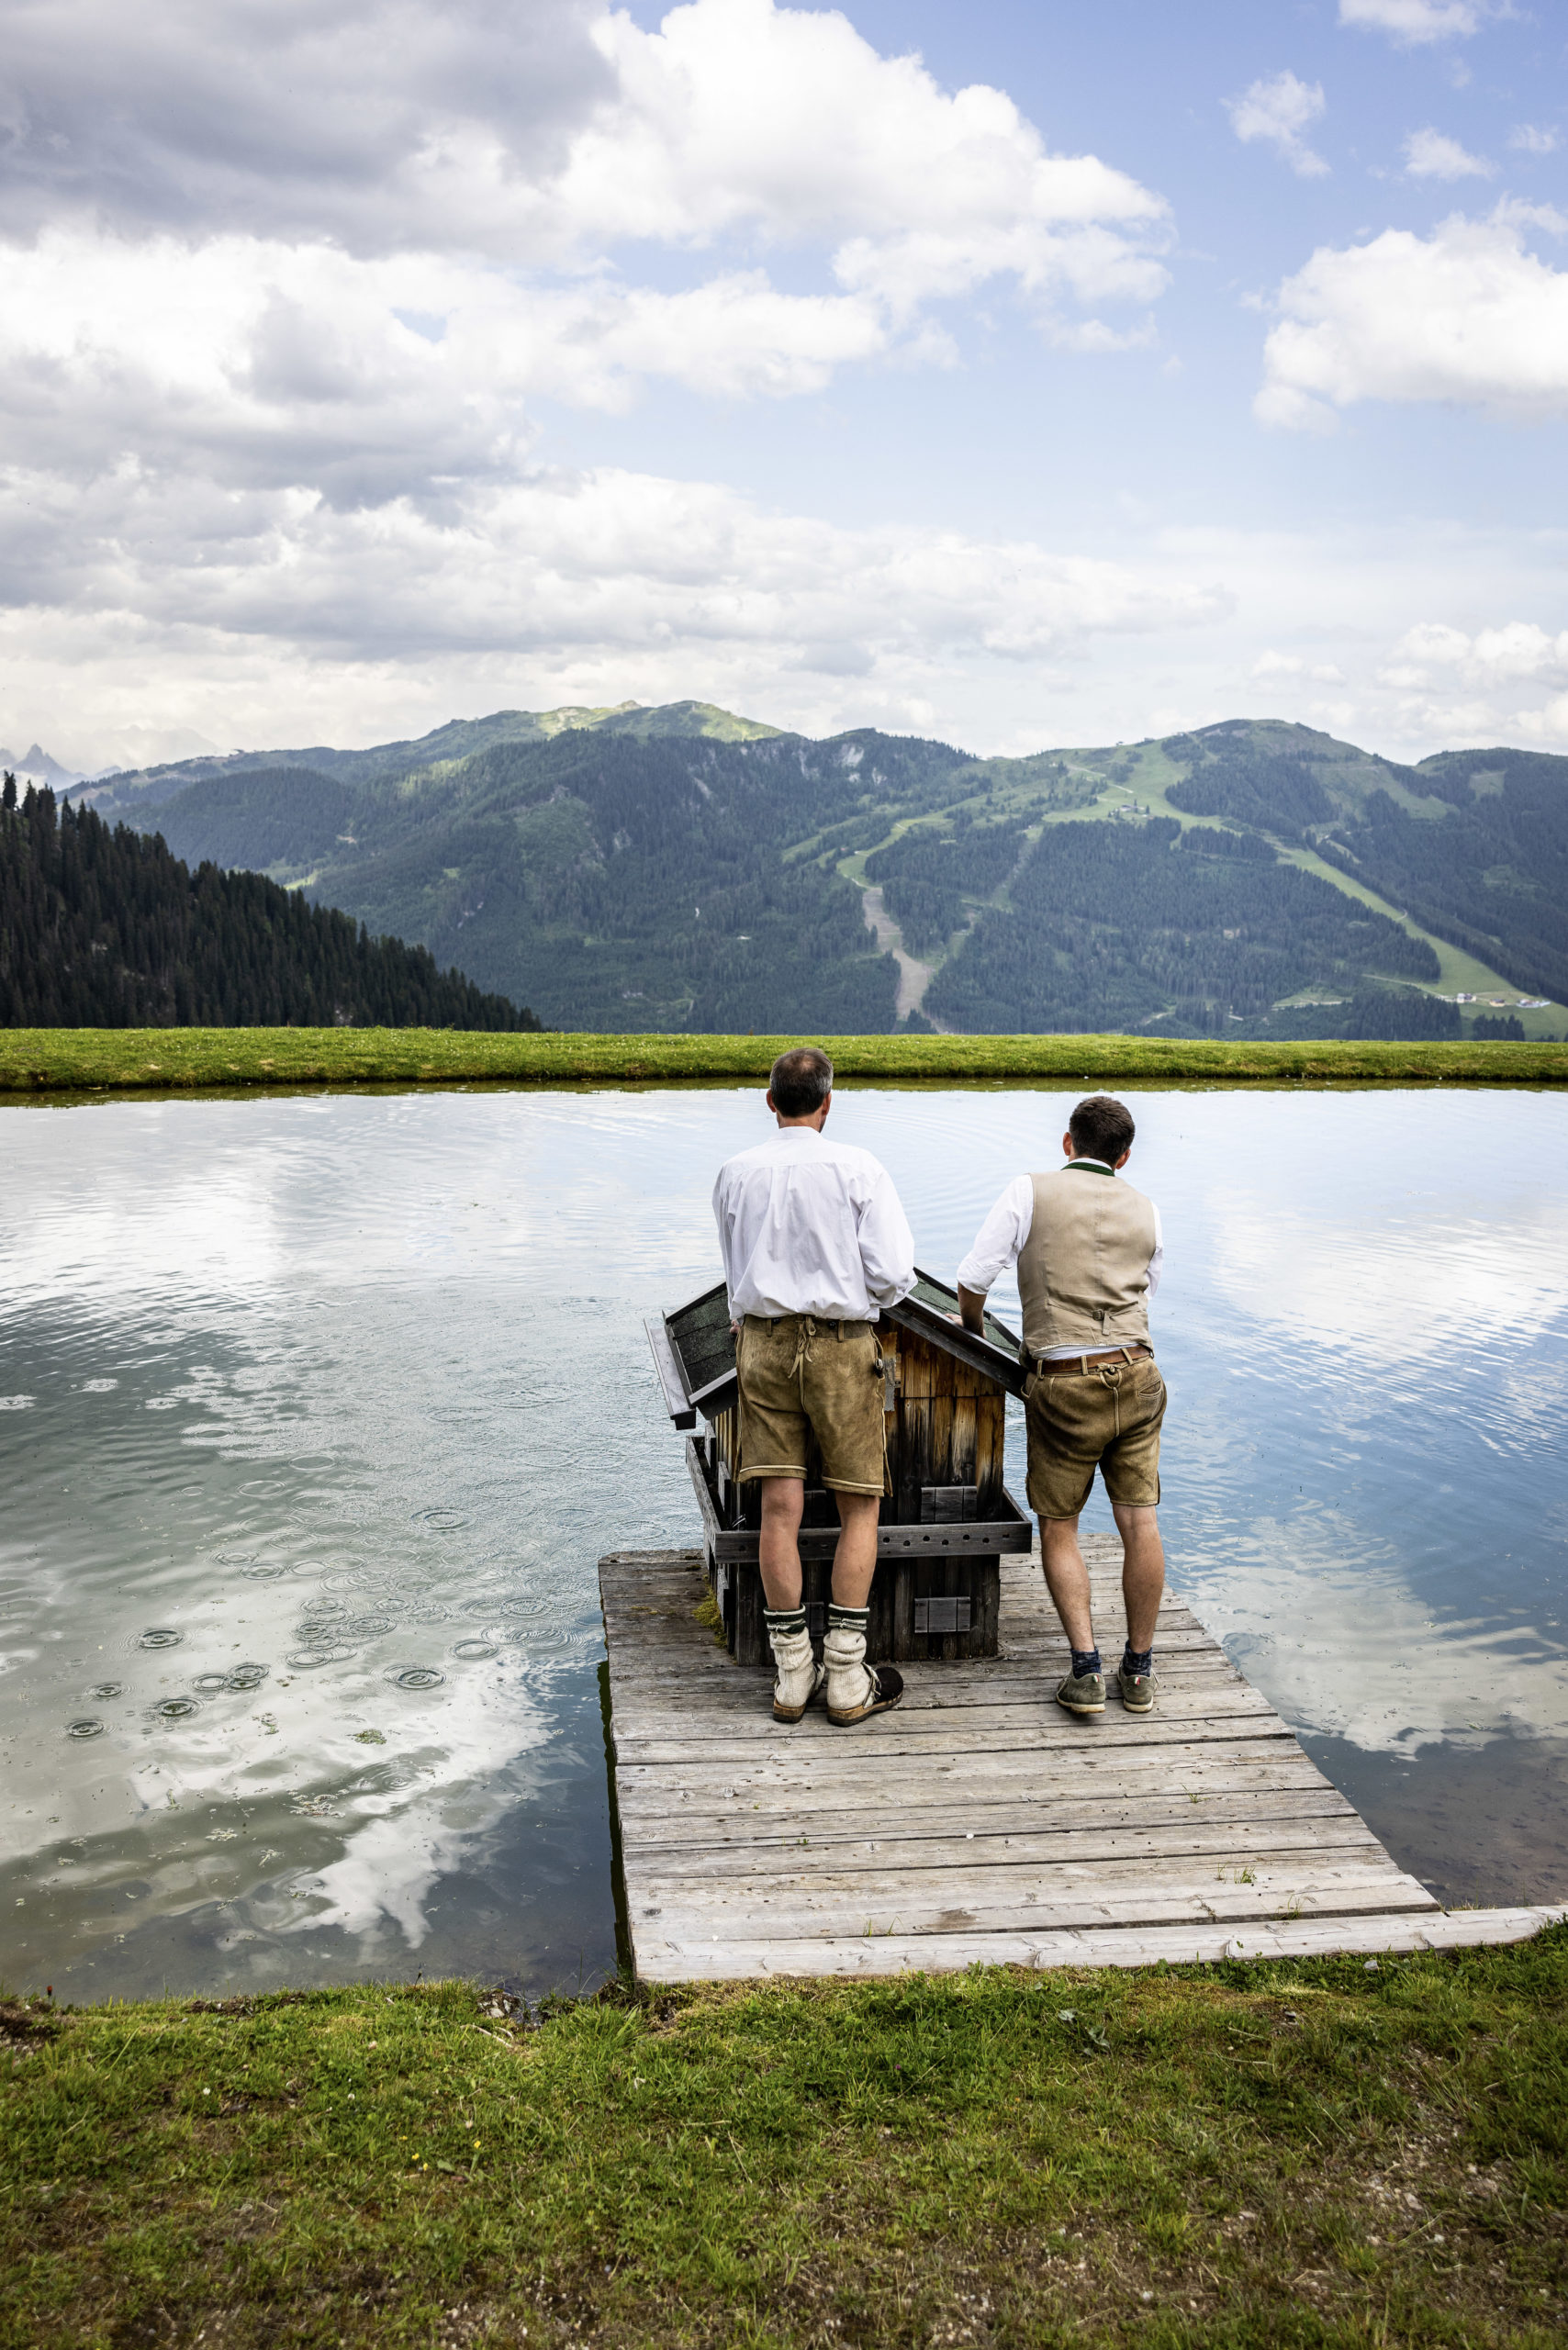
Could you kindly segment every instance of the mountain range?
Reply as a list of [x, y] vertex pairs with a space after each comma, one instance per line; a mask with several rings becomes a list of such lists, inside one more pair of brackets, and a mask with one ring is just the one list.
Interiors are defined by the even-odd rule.
[[1456, 1035], [1472, 1023], [1541, 1035], [1568, 1028], [1568, 758], [1510, 749], [1448, 752], [1406, 767], [1299, 724], [1238, 720], [1140, 743], [980, 759], [943, 743], [857, 729], [820, 742], [695, 702], [497, 714], [363, 751], [318, 746], [203, 757], [113, 777], [76, 791], [106, 818], [159, 833], [187, 863], [253, 867], [384, 933], [396, 933], [560, 1028], [884, 1031], [899, 1024], [984, 1032], [1123, 1029], [1173, 1035]]

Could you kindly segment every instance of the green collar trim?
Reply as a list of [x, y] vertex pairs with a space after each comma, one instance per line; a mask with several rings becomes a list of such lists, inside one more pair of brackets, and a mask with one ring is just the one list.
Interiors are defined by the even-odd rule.
[[1062, 1171], [1081, 1171], [1094, 1173], [1114, 1179], [1115, 1170], [1108, 1164], [1086, 1158], [1066, 1160]]

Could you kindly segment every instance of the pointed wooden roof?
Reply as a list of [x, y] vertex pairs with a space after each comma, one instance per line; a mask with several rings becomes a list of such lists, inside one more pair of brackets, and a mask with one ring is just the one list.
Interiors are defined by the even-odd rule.
[[[678, 1429], [694, 1428], [699, 1412], [710, 1419], [734, 1405], [738, 1394], [726, 1289], [722, 1282], [668, 1314], [648, 1321], [645, 1326], [669, 1416]], [[917, 1267], [914, 1289], [893, 1307], [882, 1309], [882, 1321], [916, 1336], [1016, 1394], [1022, 1392], [1025, 1371], [1020, 1341], [1012, 1330], [987, 1313], [984, 1337], [969, 1331], [953, 1318], [958, 1313], [958, 1293]]]

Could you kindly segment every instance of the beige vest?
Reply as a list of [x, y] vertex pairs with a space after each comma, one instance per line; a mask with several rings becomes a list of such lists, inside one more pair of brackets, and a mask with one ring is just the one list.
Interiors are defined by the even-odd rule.
[[1094, 1350], [1148, 1341], [1147, 1303], [1149, 1263], [1156, 1245], [1156, 1219], [1152, 1204], [1126, 1181], [1083, 1164], [1033, 1177], [1034, 1204], [1030, 1234], [1016, 1261], [1026, 1349], [1034, 1356], [1067, 1345]]

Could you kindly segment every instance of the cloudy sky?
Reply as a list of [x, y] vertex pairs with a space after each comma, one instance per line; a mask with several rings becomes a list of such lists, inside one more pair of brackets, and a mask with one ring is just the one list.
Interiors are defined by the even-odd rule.
[[92, 768], [212, 746], [370, 742], [498, 708], [699, 697], [816, 733], [868, 722], [1003, 751], [1135, 737], [1238, 714], [1296, 717], [1399, 755], [1499, 739], [1567, 750], [1568, 22], [1547, 0], [855, 0], [847, 14], [735, 0], [616, 9], [569, 0], [5, 0], [0, 75], [5, 320], [0, 739]]

